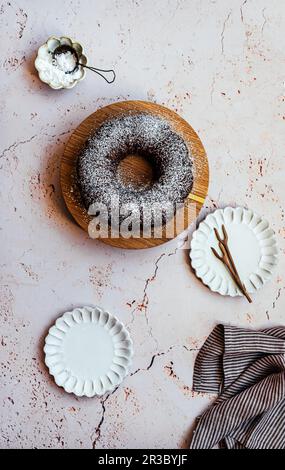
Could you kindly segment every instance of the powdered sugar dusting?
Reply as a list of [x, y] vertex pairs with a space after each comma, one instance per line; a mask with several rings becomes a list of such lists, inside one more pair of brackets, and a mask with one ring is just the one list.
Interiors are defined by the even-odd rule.
[[[128, 204], [132, 207], [132, 211], [136, 210], [140, 212], [142, 207], [148, 207], [152, 212], [157, 203], [165, 206], [184, 202], [193, 185], [192, 159], [188, 149], [182, 137], [174, 131], [166, 120], [154, 115], [145, 113], [131, 113], [109, 120], [91, 135], [80, 155], [77, 162], [78, 182], [86, 209], [93, 203], [101, 203], [110, 208], [112, 199], [118, 198], [120, 206]], [[154, 167], [156, 178], [151, 187], [139, 190], [129, 185], [125, 185], [117, 175], [118, 163], [129, 154], [139, 154], [148, 159]]]
[[55, 87], [69, 86], [76, 80], [80, 79], [82, 76], [82, 67], [75, 68], [74, 61], [75, 59], [73, 54], [69, 53], [60, 54], [54, 59], [52, 52], [43, 49], [41, 53], [40, 57], [37, 58], [37, 66], [40, 71], [40, 76], [42, 80], [48, 83], [52, 82]]
[[77, 66], [77, 58], [75, 54], [70, 51], [67, 51], [62, 53], [56, 54], [56, 56], [54, 60], [54, 65], [58, 67], [62, 72], [69, 73], [74, 72]]

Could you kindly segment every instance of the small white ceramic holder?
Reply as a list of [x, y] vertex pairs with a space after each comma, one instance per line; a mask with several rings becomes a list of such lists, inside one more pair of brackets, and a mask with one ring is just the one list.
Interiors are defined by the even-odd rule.
[[57, 385], [64, 388], [66, 392], [81, 396], [92, 397], [96, 395], [101, 396], [117, 387], [128, 374], [133, 354], [133, 345], [128, 332], [122, 323], [114, 316], [98, 307], [82, 307], [66, 313], [56, 321], [55, 325], [51, 327], [45, 341], [45, 362]]
[[70, 73], [68, 77], [68, 83], [61, 82], [57, 79], [53, 78], [48, 69], [47, 65], [50, 60], [51, 56], [54, 52], [57, 47], [65, 45], [72, 47], [76, 51], [78, 58], [79, 62], [86, 65], [88, 60], [85, 54], [83, 54], [83, 48], [81, 44], [75, 41], [68, 37], [63, 36], [58, 38], [52, 35], [38, 50], [37, 56], [35, 60], [35, 67], [37, 70], [41, 81], [47, 84], [52, 88], [57, 90], [63, 88], [70, 89], [74, 87], [77, 83], [84, 79], [86, 74], [86, 70], [79, 65], [78, 69], [74, 73]]
[[207, 216], [201, 223], [193, 235], [190, 248], [190, 257], [192, 266], [198, 278], [213, 291], [222, 295], [241, 296], [242, 294], [236, 285], [224, 264], [213, 255], [211, 248], [212, 246], [220, 253], [214, 230], [215, 227], [223, 238], [222, 227], [224, 223], [228, 236], [228, 245], [241, 280], [249, 293], [253, 293], [260, 289], [271, 276], [277, 261], [278, 252], [274, 233], [266, 219], [247, 209], [240, 207], [234, 208], [228, 207], [224, 209], [219, 209]]

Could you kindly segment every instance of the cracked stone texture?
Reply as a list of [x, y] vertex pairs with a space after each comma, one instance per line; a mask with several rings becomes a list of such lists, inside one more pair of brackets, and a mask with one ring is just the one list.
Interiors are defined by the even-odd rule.
[[[284, 95], [285, 5], [279, 0], [192, 0], [188, 1], [72, 0], [41, 2], [41, 8], [29, 0], [1, 1], [0, 16], [2, 54], [0, 167], [1, 171], [1, 285], [0, 348], [1, 378], [0, 448], [82, 448], [187, 447], [195, 418], [215, 397], [191, 392], [193, 364], [197, 351], [215, 324], [221, 322], [253, 327], [263, 327], [284, 323], [284, 236], [284, 199], [285, 99]], [[99, 107], [123, 99], [141, 99], [155, 101], [174, 109], [190, 122], [199, 134], [208, 153], [211, 175], [209, 194], [201, 217], [217, 207], [233, 204], [245, 205], [267, 216], [277, 235], [280, 248], [280, 262], [271, 281], [255, 296], [252, 306], [242, 299], [223, 298], [212, 293], [197, 280], [190, 269], [187, 250], [177, 249], [177, 241], [146, 251], [122, 251], [91, 240], [73, 223], [64, 206], [59, 187], [59, 162], [65, 144], [72, 130], [87, 116]], [[43, 340], [49, 327], [64, 311], [84, 304], [98, 304], [116, 314], [129, 328], [134, 340], [135, 356], [131, 374], [117, 390], [102, 399], [80, 399], [67, 395], [52, 382], [43, 364]], [[116, 68], [117, 80], [111, 87], [91, 73], [72, 91], [53, 91], [39, 81], [33, 66], [36, 50], [52, 34], [68, 34], [84, 44], [91, 65]]]

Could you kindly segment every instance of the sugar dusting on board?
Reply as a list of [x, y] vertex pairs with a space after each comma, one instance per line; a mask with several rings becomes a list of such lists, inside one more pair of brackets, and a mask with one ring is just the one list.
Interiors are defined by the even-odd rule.
[[[172, 129], [169, 123], [160, 117], [145, 113], [138, 113], [134, 114], [128, 114], [108, 120], [90, 136], [84, 148], [79, 155], [77, 164], [78, 182], [83, 200], [87, 209], [94, 203], [104, 204], [110, 211], [113, 200], [118, 199], [120, 208], [126, 205], [131, 207], [132, 212], [137, 211], [141, 221], [145, 223], [142, 219], [142, 209], [148, 209], [152, 214], [157, 203], [164, 206], [183, 203], [191, 190], [193, 183], [192, 159], [189, 150], [182, 137]], [[133, 185], [125, 185], [118, 176], [118, 163], [129, 154], [140, 154], [150, 161], [154, 168], [157, 177], [150, 188], [134, 189]], [[121, 220], [125, 219], [122, 215]]]

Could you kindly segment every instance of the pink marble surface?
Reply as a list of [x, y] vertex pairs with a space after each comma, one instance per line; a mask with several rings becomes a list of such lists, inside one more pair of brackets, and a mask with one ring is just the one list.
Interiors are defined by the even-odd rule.
[[[195, 418], [214, 398], [191, 392], [193, 364], [197, 351], [215, 324], [221, 322], [253, 327], [284, 324], [284, 235], [284, 182], [285, 116], [284, 95], [285, 5], [279, 0], [192, 0], [96, 1], [86, 0], [37, 2], [28, 0], [3, 1], [0, 6], [1, 64], [1, 144], [0, 156], [1, 178], [1, 296], [0, 341], [1, 382], [0, 448], [174, 448], [187, 447]], [[251, 306], [242, 299], [223, 298], [208, 291], [191, 273], [186, 251], [177, 249], [176, 241], [155, 249], [133, 252], [118, 250], [89, 239], [73, 222], [64, 207], [59, 185], [59, 163], [64, 146], [73, 129], [87, 116], [99, 107], [123, 99], [142, 99], [161, 103], [179, 112], [196, 129], [206, 148], [210, 164], [211, 182], [203, 214], [232, 203], [246, 206], [266, 216], [276, 232], [280, 249], [280, 261], [272, 279], [255, 297]], [[136, 353], [131, 374], [114, 393], [101, 399], [80, 399], [67, 395], [52, 382], [43, 364], [42, 345], [48, 328], [63, 311], [84, 304], [98, 304], [111, 311], [127, 324], [132, 335]], [[72, 36], [84, 44], [91, 61], [98, 66], [114, 66], [118, 75], [115, 85], [109, 86], [91, 74], [72, 91], [53, 91], [39, 81], [33, 66], [36, 50], [51, 34]]]

